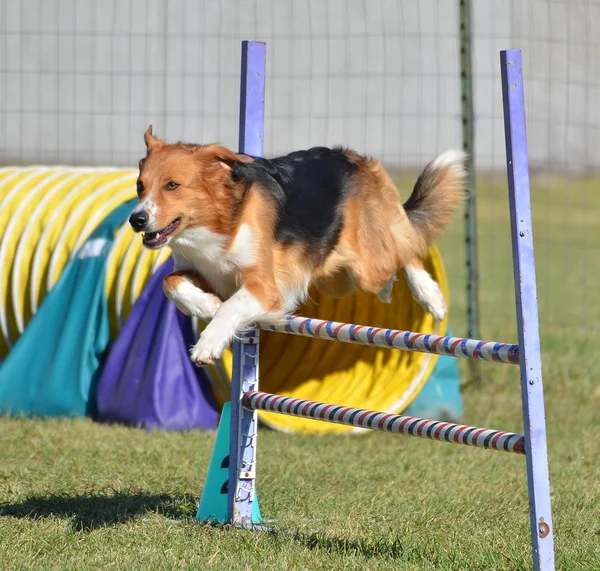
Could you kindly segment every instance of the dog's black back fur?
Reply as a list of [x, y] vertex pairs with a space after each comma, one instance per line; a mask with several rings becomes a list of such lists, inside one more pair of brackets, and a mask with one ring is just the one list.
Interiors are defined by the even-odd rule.
[[344, 153], [342, 148], [313, 147], [307, 150], [293, 152], [285, 156], [271, 159], [257, 158], [251, 163], [236, 163], [232, 170], [233, 180], [243, 180], [249, 186], [256, 183], [273, 197], [277, 206], [276, 240], [285, 245], [301, 243], [308, 247], [308, 253], [324, 259], [336, 244], [342, 228], [342, 211], [341, 206], [351, 189], [351, 176], [359, 170], [357, 163]]

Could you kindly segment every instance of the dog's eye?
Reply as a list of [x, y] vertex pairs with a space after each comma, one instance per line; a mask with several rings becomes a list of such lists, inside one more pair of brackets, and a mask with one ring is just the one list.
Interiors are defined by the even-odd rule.
[[142, 182], [139, 179], [136, 184], [137, 190], [138, 195], [142, 194], [144, 189]]
[[173, 181], [171, 181], [167, 183], [167, 189], [170, 190], [175, 190], [177, 187], [178, 189], [179, 184]]

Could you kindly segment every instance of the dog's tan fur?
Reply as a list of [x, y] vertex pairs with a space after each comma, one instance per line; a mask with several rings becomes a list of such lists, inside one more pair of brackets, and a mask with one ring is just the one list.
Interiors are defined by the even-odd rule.
[[[462, 198], [464, 171], [449, 163], [436, 165], [433, 161], [423, 172], [417, 184], [422, 184], [423, 197], [416, 215], [404, 209], [396, 186], [379, 161], [359, 155], [352, 151], [344, 151], [359, 167], [351, 182], [355, 190], [344, 204], [342, 229], [334, 249], [322, 260], [311, 257], [301, 244], [284, 246], [275, 239], [275, 208], [271, 196], [255, 183], [248, 188], [245, 182], [232, 180], [231, 167], [236, 161], [251, 162], [253, 158], [235, 153], [219, 145], [167, 144], [153, 136], [151, 126], [145, 134], [147, 157], [140, 162], [141, 201], [151, 199], [157, 228], [165, 227], [178, 217], [182, 221], [170, 237], [172, 244], [177, 244], [178, 236], [187, 230], [202, 228], [223, 239], [223, 256], [227, 257], [242, 226], [252, 238], [252, 251], [247, 263], [231, 268], [231, 277], [237, 288], [242, 287], [259, 302], [265, 314], [280, 316], [294, 309], [312, 283], [325, 294], [340, 297], [359, 289], [378, 295], [398, 270], [410, 266], [422, 269], [421, 259], [427, 254], [428, 246], [442, 231]], [[165, 293], [170, 297], [184, 278], [191, 280], [198, 289], [218, 297], [224, 302], [232, 296], [235, 288], [226, 287], [214, 276], [202, 274], [202, 267], [189, 267], [171, 274], [165, 281]], [[169, 192], [167, 186], [171, 180], [179, 185], [177, 191]], [[209, 362], [220, 355], [214, 354], [199, 360]]]

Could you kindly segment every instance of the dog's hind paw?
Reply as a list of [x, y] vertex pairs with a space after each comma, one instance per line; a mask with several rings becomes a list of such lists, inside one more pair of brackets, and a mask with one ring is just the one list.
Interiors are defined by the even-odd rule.
[[383, 288], [379, 291], [377, 295], [380, 300], [384, 303], [390, 304], [392, 302], [391, 295], [393, 288], [394, 283], [397, 279], [395, 274], [393, 274]]

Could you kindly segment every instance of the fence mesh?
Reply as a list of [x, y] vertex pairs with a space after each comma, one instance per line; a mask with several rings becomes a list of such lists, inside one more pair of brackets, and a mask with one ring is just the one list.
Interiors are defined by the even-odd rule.
[[[253, 39], [267, 41], [266, 153], [271, 155], [313, 145], [344, 144], [379, 158], [398, 175], [404, 197], [408, 195], [416, 172], [439, 151], [461, 146], [459, 3], [428, 0], [259, 0], [0, 0], [1, 51], [0, 70], [0, 164], [136, 165], [144, 152], [142, 134], [150, 122], [156, 134], [169, 140], [214, 141], [237, 147], [240, 40]], [[481, 292], [481, 335], [515, 340], [499, 62], [499, 50], [515, 46], [523, 50], [532, 174], [542, 331], [584, 335], [588, 320], [600, 317], [595, 298], [596, 259], [600, 244], [594, 216], [598, 212], [597, 171], [600, 165], [600, 34], [600, 4], [597, 0], [531, 1], [480, 0], [472, 3], [473, 72]], [[451, 282], [453, 331], [465, 331], [465, 270], [463, 221], [458, 219], [440, 243]]]

